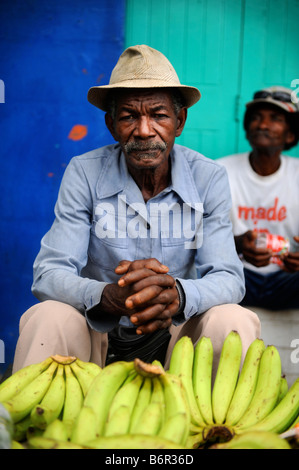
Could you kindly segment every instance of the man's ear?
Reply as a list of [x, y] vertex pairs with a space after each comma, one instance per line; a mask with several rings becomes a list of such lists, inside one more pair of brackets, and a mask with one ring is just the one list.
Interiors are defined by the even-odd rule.
[[288, 144], [292, 144], [295, 140], [295, 134], [291, 131], [289, 130], [287, 133], [286, 138], [286, 142], [284, 143]]
[[187, 116], [187, 108], [183, 107], [184, 108], [181, 108], [177, 116], [177, 122], [176, 137], [179, 137], [181, 134], [184, 128], [186, 122]]
[[112, 136], [116, 141], [118, 140], [116, 136], [114, 124], [114, 121], [110, 114], [106, 113], [105, 116], [105, 121], [106, 125]]

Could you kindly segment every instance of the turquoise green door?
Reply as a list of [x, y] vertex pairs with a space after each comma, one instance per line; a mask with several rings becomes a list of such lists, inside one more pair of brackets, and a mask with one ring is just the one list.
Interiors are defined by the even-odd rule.
[[[142, 0], [127, 0], [126, 29], [126, 47], [136, 44], [147, 44], [163, 52], [174, 65], [182, 83], [197, 86], [202, 94], [201, 100], [189, 110], [188, 120], [183, 134], [176, 142], [190, 147], [213, 159], [226, 155], [248, 149], [242, 125], [243, 115], [246, 101], [250, 100], [253, 92], [262, 87], [275, 84], [290, 87], [293, 80], [299, 78], [298, 56], [299, 30], [298, 26], [299, 10], [299, 0]], [[298, 147], [287, 153], [299, 157]]]

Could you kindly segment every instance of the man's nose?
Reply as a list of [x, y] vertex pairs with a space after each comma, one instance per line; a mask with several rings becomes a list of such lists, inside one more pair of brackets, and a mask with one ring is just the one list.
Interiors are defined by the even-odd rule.
[[269, 123], [270, 121], [268, 116], [261, 116], [259, 120], [258, 127], [262, 129], [266, 129], [269, 128]]
[[154, 135], [154, 132], [152, 127], [150, 118], [146, 116], [142, 116], [138, 119], [134, 133], [135, 136], [144, 139], [150, 137]]

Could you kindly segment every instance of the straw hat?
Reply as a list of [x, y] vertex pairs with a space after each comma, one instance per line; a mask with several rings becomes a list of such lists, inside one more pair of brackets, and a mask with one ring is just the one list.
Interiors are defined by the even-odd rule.
[[197, 88], [189, 86], [182, 85], [173, 67], [166, 57], [160, 52], [146, 45], [138, 45], [127, 48], [122, 54], [113, 70], [110, 78], [109, 85], [91, 87], [88, 92], [88, 101], [95, 106], [105, 111], [107, 110], [106, 105], [106, 100], [107, 94], [111, 89], [132, 88], [174, 88], [179, 89], [185, 99], [186, 106], [190, 107], [196, 103], [200, 98], [201, 94]]

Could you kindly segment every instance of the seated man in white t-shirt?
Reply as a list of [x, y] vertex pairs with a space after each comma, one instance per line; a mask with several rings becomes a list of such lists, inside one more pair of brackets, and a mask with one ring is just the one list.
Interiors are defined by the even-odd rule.
[[[244, 117], [244, 129], [252, 150], [246, 153], [232, 155], [216, 160], [227, 168], [230, 183], [232, 198], [232, 221], [237, 251], [244, 264], [246, 292], [242, 305], [257, 306], [274, 310], [299, 307], [299, 158], [282, 155], [283, 152], [297, 145], [299, 137], [299, 105], [292, 95], [292, 90], [282, 87], [271, 87], [255, 93], [252, 101], [246, 104], [246, 111]], [[271, 242], [269, 234], [282, 237], [282, 242], [276, 236], [276, 248]], [[279, 244], [281, 249], [280, 253], [275, 252]]]

